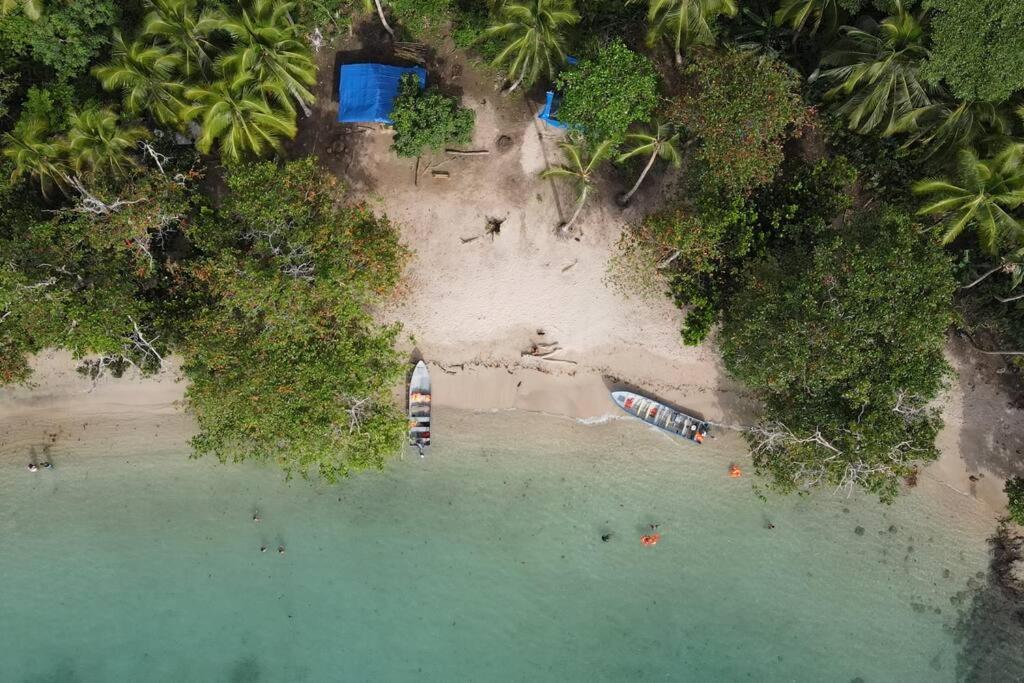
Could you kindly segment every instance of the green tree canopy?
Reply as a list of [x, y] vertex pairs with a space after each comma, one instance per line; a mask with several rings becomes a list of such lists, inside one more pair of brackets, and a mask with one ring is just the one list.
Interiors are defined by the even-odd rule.
[[879, 23], [869, 20], [865, 22], [865, 28], [844, 26], [841, 38], [824, 53], [818, 72], [812, 73], [811, 81], [820, 78], [834, 85], [824, 96], [837, 102], [835, 111], [847, 119], [849, 127], [856, 132], [889, 135], [899, 131], [899, 122], [912, 110], [932, 104], [928, 89], [921, 78], [920, 70], [929, 54], [924, 44], [925, 36], [920, 19], [896, 1], [896, 13]]
[[1015, 92], [1024, 88], [1024, 4], [1018, 0], [930, 0], [928, 5], [934, 8], [931, 18], [931, 56], [923, 70], [927, 77], [945, 82], [957, 97], [965, 100], [997, 102], [1007, 100]]
[[973, 227], [985, 252], [993, 254], [1024, 242], [1024, 224], [1014, 212], [1024, 203], [1024, 145], [1015, 142], [991, 159], [980, 159], [973, 150], [965, 149], [960, 152], [958, 162], [958, 184], [944, 180], [924, 180], [914, 185], [915, 194], [932, 195], [932, 200], [920, 209], [920, 214], [936, 216], [941, 219], [942, 239], [944, 243], [953, 242], [967, 227]]
[[580, 17], [574, 8], [573, 0], [504, 0], [496, 10], [494, 24], [483, 33], [483, 38], [500, 40], [504, 46], [491, 63], [495, 66], [505, 68], [511, 81], [509, 92], [522, 84], [529, 86], [542, 77], [553, 78], [566, 59], [565, 31], [570, 26], [578, 22]]
[[720, 341], [723, 358], [729, 372], [755, 390], [766, 406], [762, 422], [749, 433], [755, 465], [780, 491], [807, 490], [818, 485], [846, 488], [860, 486], [890, 501], [898, 492], [900, 479], [912, 473], [915, 462], [937, 458], [934, 439], [940, 424], [936, 413], [927, 406], [941, 388], [948, 369], [942, 353], [946, 330], [953, 320], [951, 301], [955, 286], [949, 262], [939, 247], [923, 238], [907, 216], [891, 212], [862, 216], [841, 233], [823, 238], [813, 250], [802, 244], [750, 265], [744, 282], [725, 311]]
[[692, 62], [684, 71], [686, 79], [682, 92], [670, 105], [669, 118], [684, 129], [688, 136], [699, 139], [698, 156], [709, 179], [722, 187], [741, 192], [770, 181], [783, 161], [783, 143], [797, 134], [809, 120], [809, 111], [798, 93], [799, 84], [791, 72], [774, 60], [760, 59], [747, 52], [703, 51], [694, 55]]
[[693, 45], [714, 45], [716, 33], [715, 22], [720, 15], [736, 16], [740, 3], [736, 0], [649, 0], [648, 18], [649, 26], [647, 42], [653, 47], [661, 38], [671, 45], [677, 65], [682, 63], [682, 52]]
[[201, 428], [193, 443], [196, 455], [212, 454], [223, 460], [269, 460], [277, 463], [289, 474], [317, 474], [329, 482], [361, 469], [382, 467], [385, 458], [399, 449], [405, 425], [391, 398], [391, 391], [404, 367], [393, 347], [398, 328], [377, 326], [367, 310], [379, 294], [389, 293], [397, 282], [406, 253], [393, 226], [364, 207], [337, 207], [338, 191], [309, 158], [279, 168], [270, 162], [236, 167], [228, 177], [229, 195], [215, 223], [202, 241], [207, 244], [234, 244], [191, 266], [196, 300], [203, 302], [188, 334], [185, 369], [191, 382], [186, 396]]
[[621, 142], [629, 126], [637, 122], [648, 122], [658, 102], [658, 79], [653, 65], [649, 59], [630, 50], [619, 39], [599, 50], [595, 57], [583, 60], [574, 68], [562, 72], [558, 79], [558, 87], [563, 97], [558, 113], [559, 120], [580, 130], [590, 141], [597, 142], [607, 140]]
[[460, 106], [457, 99], [443, 95], [435, 89], [421, 90], [418, 78], [415, 74], [407, 74], [402, 77], [399, 94], [395, 101], [391, 116], [395, 133], [393, 148], [398, 155], [404, 157], [416, 157], [423, 153], [423, 149], [440, 150], [446, 145], [459, 145], [470, 143], [476, 117], [472, 110]]

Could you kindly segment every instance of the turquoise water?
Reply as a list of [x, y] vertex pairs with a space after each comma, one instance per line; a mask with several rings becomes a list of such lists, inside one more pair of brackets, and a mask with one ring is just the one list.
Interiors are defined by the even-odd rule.
[[[518, 413], [476, 414], [438, 411], [436, 444], [429, 459], [405, 458], [388, 469], [334, 487], [284, 480], [269, 467], [188, 461], [180, 442], [156, 452], [97, 455], [52, 451], [57, 470], [28, 474], [22, 456], [0, 458], [0, 679], [7, 681], [457, 681], [788, 680], [945, 681], [963, 675], [964, 624], [971, 601], [982, 589], [988, 565], [986, 546], [969, 506], [912, 496], [887, 509], [870, 499], [823, 497], [757, 500], [748, 481], [727, 478], [728, 454], [738, 443], [721, 438], [699, 449], [626, 420], [591, 426]], [[663, 539], [656, 548], [642, 548], [637, 537], [651, 521], [660, 523]]]

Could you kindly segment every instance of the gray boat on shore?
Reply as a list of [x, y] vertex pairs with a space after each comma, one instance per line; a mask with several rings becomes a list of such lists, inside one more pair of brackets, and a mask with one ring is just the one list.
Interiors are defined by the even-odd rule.
[[421, 360], [416, 364], [409, 382], [409, 404], [408, 408], [409, 422], [409, 443], [416, 448], [421, 456], [425, 456], [431, 442], [431, 383], [428, 369], [426, 363]]
[[612, 391], [611, 395], [616, 404], [628, 414], [662, 430], [684, 438], [699, 445], [708, 437], [710, 423], [672, 408], [651, 398], [629, 391]]

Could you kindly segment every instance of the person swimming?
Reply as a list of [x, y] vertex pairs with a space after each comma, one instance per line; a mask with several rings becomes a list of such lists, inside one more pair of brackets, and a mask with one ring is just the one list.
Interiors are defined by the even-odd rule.
[[280, 555], [285, 555], [285, 549], [284, 545], [280, 545], [278, 549], [279, 556]]
[[608, 542], [612, 536], [612, 532], [608, 532], [603, 534], [602, 533], [601, 538], [602, 542]]
[[253, 522], [257, 523], [261, 522], [261, 518], [258, 510], [256, 510], [253, 515], [252, 520]]
[[268, 549], [266, 545], [261, 545], [260, 547], [260, 551], [261, 553], [265, 553], [267, 550]]

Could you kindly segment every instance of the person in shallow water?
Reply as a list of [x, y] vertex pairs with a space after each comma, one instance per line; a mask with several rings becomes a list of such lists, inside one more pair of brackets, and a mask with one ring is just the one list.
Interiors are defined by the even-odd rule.
[[608, 532], [601, 535], [601, 540], [604, 542], [608, 542], [612, 536], [611, 532]]
[[30, 472], [34, 472], [38, 471], [38, 466], [34, 463], [29, 463], [28, 465], [28, 469]]
[[47, 462], [44, 462], [39, 465], [44, 469], [50, 470], [54, 468], [53, 467], [51, 463]]
[[254, 513], [252, 518], [253, 522], [258, 523], [262, 520], [257, 509]]
[[260, 547], [260, 551], [261, 553], [265, 553], [267, 550], [267, 546], [265, 545], [261, 545]]
[[285, 549], [284, 545], [280, 545], [278, 549], [279, 555], [285, 555]]

